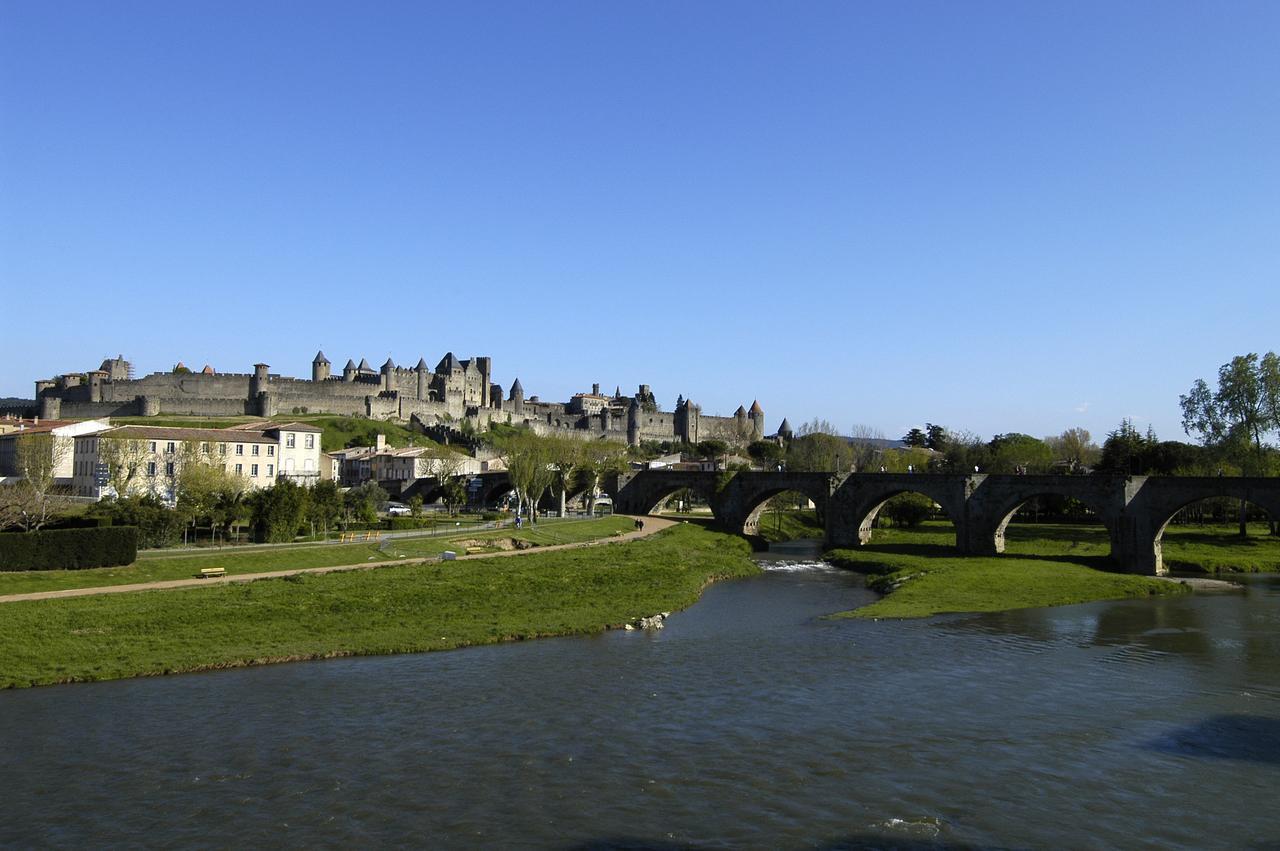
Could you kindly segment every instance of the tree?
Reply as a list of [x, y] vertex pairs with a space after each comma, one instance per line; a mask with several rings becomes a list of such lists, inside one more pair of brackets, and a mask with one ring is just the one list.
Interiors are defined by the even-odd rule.
[[106, 464], [108, 483], [119, 498], [128, 496], [133, 483], [142, 472], [149, 455], [148, 442], [138, 439], [116, 438], [105, 435], [98, 439], [98, 452], [99, 462]]
[[499, 450], [507, 467], [508, 473], [517, 498], [517, 514], [526, 508], [531, 522], [536, 522], [536, 507], [538, 501], [554, 479], [553, 459], [547, 441], [530, 430], [525, 429], [500, 439]]
[[701, 441], [697, 444], [698, 452], [715, 463], [717, 458], [723, 458], [727, 456], [729, 446], [726, 441], [714, 438]]
[[879, 459], [885, 446], [885, 437], [882, 431], [873, 427], [862, 424], [855, 424], [851, 427], [849, 442], [851, 453], [851, 464], [854, 471], [869, 471], [877, 468]]
[[280, 543], [293, 541], [305, 522], [310, 496], [309, 489], [283, 477], [271, 487], [257, 491], [250, 498], [256, 539], [261, 542]]
[[558, 496], [558, 515], [563, 518], [566, 513], [568, 492], [574, 487], [575, 479], [585, 462], [584, 448], [585, 444], [583, 440], [565, 435], [557, 435], [547, 439], [550, 441], [549, 447], [553, 460], [555, 474], [553, 484]]
[[778, 443], [771, 440], [761, 440], [750, 443], [747, 447], [747, 453], [758, 465], [767, 470], [776, 469], [785, 456], [785, 449]]
[[1060, 436], [1045, 438], [1044, 441], [1054, 453], [1057, 461], [1066, 463], [1070, 470], [1076, 472], [1092, 466], [1100, 458], [1100, 449], [1092, 442], [1090, 432], [1083, 428], [1071, 428], [1066, 430]]
[[70, 456], [71, 446], [68, 440], [46, 433], [17, 437], [15, 449], [15, 471], [22, 478], [15, 483], [0, 488], [0, 522], [5, 526], [17, 526], [26, 531], [35, 531], [46, 525], [55, 514], [66, 506], [67, 502], [57, 482], [59, 470]]
[[466, 500], [466, 485], [462, 478], [465, 458], [447, 447], [439, 446], [428, 449], [420, 458], [425, 464], [425, 472], [437, 480], [445, 503], [451, 515], [456, 514], [459, 508]]
[[1146, 437], [1136, 429], [1131, 420], [1126, 418], [1115, 431], [1109, 432], [1102, 448], [1100, 457], [1094, 468], [1096, 472], [1129, 475], [1140, 475], [1145, 473], [1151, 449], [1157, 441], [1154, 434], [1150, 429]]
[[911, 428], [907, 434], [903, 436], [902, 442], [909, 447], [926, 447], [928, 443], [928, 436], [925, 432], [918, 428]]
[[925, 447], [934, 451], [946, 453], [948, 441], [948, 434], [945, 427], [936, 424], [926, 423], [925, 433], [926, 435]]
[[387, 492], [375, 482], [369, 481], [359, 486], [350, 488], [344, 496], [344, 512], [347, 523], [358, 522], [367, 525], [372, 525], [378, 522], [378, 508], [388, 500], [389, 496]]
[[[1237, 356], [1219, 368], [1217, 390], [1212, 392], [1204, 379], [1197, 379], [1188, 393], [1180, 397], [1184, 431], [1189, 435], [1198, 436], [1204, 446], [1218, 446], [1227, 456], [1238, 460], [1245, 475], [1265, 475], [1268, 467], [1266, 438], [1280, 429], [1280, 357], [1269, 351], [1260, 360], [1256, 353]], [[1241, 499], [1239, 529], [1241, 536], [1247, 535], [1247, 504]]]
[[787, 469], [799, 472], [846, 472], [852, 467], [853, 450], [846, 439], [822, 432], [813, 432], [796, 438], [789, 445], [787, 455]]
[[1053, 453], [1043, 441], [1022, 433], [1010, 433], [994, 436], [988, 445], [991, 455], [990, 467], [992, 472], [1013, 473], [1018, 471], [1039, 473], [1046, 472], [1053, 464]]
[[588, 503], [588, 513], [594, 517], [595, 504], [601, 481], [605, 476], [624, 471], [627, 466], [627, 446], [615, 441], [591, 441], [585, 444], [582, 468], [585, 480]]
[[[343, 496], [336, 482], [329, 480], [322, 480], [314, 485], [311, 490], [311, 498], [308, 505], [306, 518], [314, 533], [317, 529], [326, 535], [336, 524], [343, 512], [344, 504]], [[421, 498], [416, 496], [419, 508], [421, 507]], [[414, 502], [410, 500], [411, 508]]]

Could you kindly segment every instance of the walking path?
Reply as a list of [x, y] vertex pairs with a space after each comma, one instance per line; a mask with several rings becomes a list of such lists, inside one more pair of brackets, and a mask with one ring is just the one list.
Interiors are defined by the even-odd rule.
[[[400, 559], [385, 561], [232, 575], [214, 578], [196, 578], [121, 585], [81, 588], [7, 595], [0, 595], [0, 603], [63, 598], [143, 591], [203, 587], [233, 583], [244, 583], [262, 579], [277, 578], [303, 574], [320, 574], [371, 569], [441, 561], [439, 556], [426, 558]], [[457, 556], [456, 561], [511, 556], [582, 548], [643, 538], [674, 525], [676, 521], [647, 516], [643, 518], [643, 528], [617, 536], [575, 543], [542, 546], [489, 553]]]

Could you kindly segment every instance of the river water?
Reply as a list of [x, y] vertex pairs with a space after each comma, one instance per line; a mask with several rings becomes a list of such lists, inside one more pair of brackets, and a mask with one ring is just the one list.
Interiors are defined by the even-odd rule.
[[892, 622], [821, 619], [872, 599], [858, 577], [797, 557], [769, 560], [765, 576], [711, 586], [699, 604], [670, 618], [667, 628], [414, 655], [352, 659], [0, 693], [0, 846], [328, 846], [736, 848], [947, 847], [1276, 847], [1280, 835], [1280, 577], [1251, 577], [1245, 592]]

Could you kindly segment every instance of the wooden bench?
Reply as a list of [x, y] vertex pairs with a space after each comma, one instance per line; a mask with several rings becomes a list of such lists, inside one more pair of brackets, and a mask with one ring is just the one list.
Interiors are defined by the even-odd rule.
[[214, 578], [226, 576], [226, 570], [222, 567], [214, 567], [212, 568], [204, 568], [200, 570], [199, 578]]

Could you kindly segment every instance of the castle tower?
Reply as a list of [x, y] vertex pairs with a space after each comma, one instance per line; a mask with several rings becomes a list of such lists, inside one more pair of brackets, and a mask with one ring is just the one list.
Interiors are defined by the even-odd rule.
[[387, 360], [381, 367], [380, 380], [380, 386], [383, 391], [388, 391], [392, 390], [392, 379], [395, 368], [395, 364], [389, 356]]
[[634, 446], [638, 446], [640, 442], [640, 424], [641, 408], [639, 399], [633, 398], [628, 409], [627, 432], [627, 440], [629, 445]]
[[318, 351], [312, 363], [312, 382], [319, 382], [327, 380], [330, 376], [330, 363], [322, 351]]
[[788, 442], [792, 440], [794, 435], [794, 432], [787, 418], [784, 418], [778, 430], [778, 436]]
[[489, 398], [492, 409], [500, 410], [503, 408], [503, 392], [501, 386], [495, 383], [491, 383], [489, 390]]
[[349, 359], [343, 369], [342, 380], [349, 383], [354, 382], [356, 377], [357, 369], [356, 365], [352, 359]]
[[415, 368], [417, 384], [417, 389], [416, 398], [420, 401], [427, 401], [429, 398], [429, 391], [430, 373], [429, 368], [423, 357], [421, 357]]
[[751, 425], [751, 441], [757, 441], [763, 438], [764, 434], [764, 428], [765, 416], [762, 408], [757, 400], [753, 400], [753, 404], [749, 410], [747, 415]]
[[508, 399], [512, 410], [516, 413], [523, 413], [524, 401], [524, 392], [520, 381], [517, 377], [510, 388]]
[[251, 379], [249, 393], [251, 399], [256, 399], [261, 393], [266, 392], [269, 379], [269, 366], [265, 364], [259, 363], [254, 365], [254, 373]]
[[475, 357], [473, 360], [480, 373], [481, 383], [481, 392], [480, 407], [486, 408], [491, 406], [490, 388], [492, 373], [492, 365], [490, 357]]

